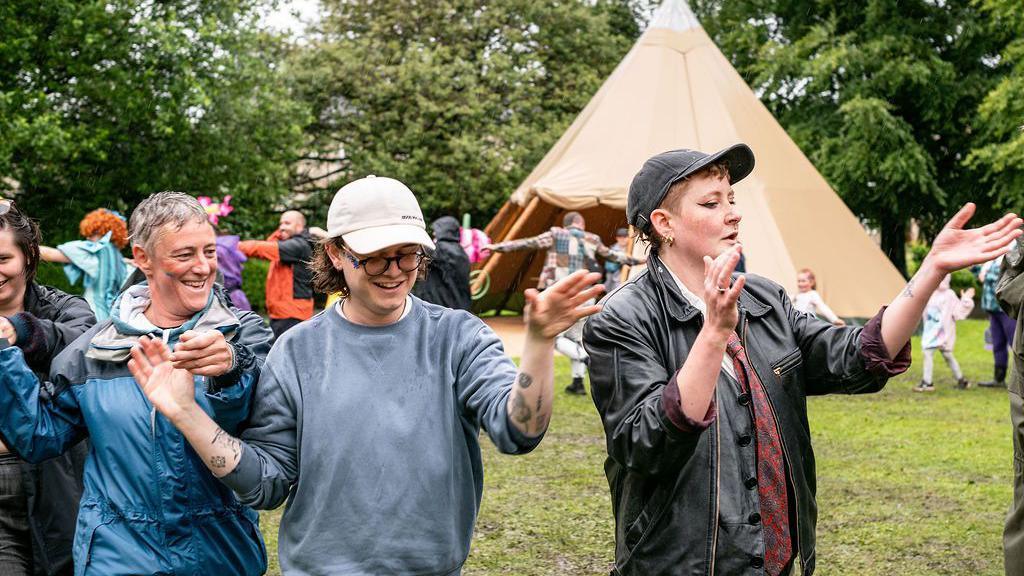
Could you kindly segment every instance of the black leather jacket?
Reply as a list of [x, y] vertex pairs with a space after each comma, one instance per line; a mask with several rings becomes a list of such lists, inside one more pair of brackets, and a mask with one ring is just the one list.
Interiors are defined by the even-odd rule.
[[[40, 576], [70, 575], [73, 571], [71, 553], [79, 502], [83, 491], [82, 480], [84, 462], [88, 452], [88, 441], [82, 441], [66, 453], [38, 464], [21, 463], [27, 502], [29, 528], [32, 541], [34, 575]], [[87, 302], [83, 299], [52, 288], [32, 283], [27, 288], [23, 309], [33, 317], [25, 320], [31, 323], [32, 342], [19, 342], [30, 368], [42, 379], [47, 378], [53, 358], [93, 325], [96, 320]]]
[[[606, 297], [603, 310], [586, 322], [583, 342], [591, 358], [592, 393], [605, 428], [608, 454], [605, 467], [611, 490], [616, 524], [616, 560], [613, 574], [653, 576], [660, 575], [763, 574], [763, 533], [754, 513], [759, 511], [753, 422], [736, 381], [724, 373], [719, 376], [714, 400], [717, 414], [708, 424], [687, 428], [671, 418], [662, 394], [682, 365], [701, 328], [704, 317], [685, 300], [657, 255], [650, 257], [648, 271]], [[838, 327], [793, 309], [784, 288], [766, 279], [749, 274], [739, 300], [740, 318], [737, 329], [754, 369], [766, 389], [779, 425], [795, 509], [795, 538], [806, 576], [815, 572], [815, 466], [806, 411], [806, 395], [833, 393], [866, 393], [880, 390], [890, 376], [909, 367], [909, 343], [895, 361], [889, 361], [880, 337], [881, 312], [864, 328]]]

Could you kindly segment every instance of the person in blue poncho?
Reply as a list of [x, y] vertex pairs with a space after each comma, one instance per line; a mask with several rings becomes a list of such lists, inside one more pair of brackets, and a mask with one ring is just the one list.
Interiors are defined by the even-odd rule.
[[88, 213], [80, 222], [79, 230], [84, 239], [67, 242], [59, 245], [55, 248], [40, 246], [41, 260], [65, 264], [64, 271], [69, 281], [74, 285], [81, 279], [84, 286], [84, 297], [93, 310], [98, 321], [102, 322], [110, 316], [110, 309], [125, 280], [131, 272], [121, 252], [128, 242], [128, 232], [124, 217], [113, 211], [101, 208]]

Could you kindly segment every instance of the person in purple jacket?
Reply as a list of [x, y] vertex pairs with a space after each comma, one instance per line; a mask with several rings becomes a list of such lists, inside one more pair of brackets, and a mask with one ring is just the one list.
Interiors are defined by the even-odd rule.
[[242, 266], [248, 259], [238, 248], [240, 237], [229, 233], [218, 226], [214, 226], [217, 234], [216, 241], [216, 250], [219, 268], [223, 275], [224, 287], [232, 304], [240, 310], [251, 311], [252, 307], [242, 287]]

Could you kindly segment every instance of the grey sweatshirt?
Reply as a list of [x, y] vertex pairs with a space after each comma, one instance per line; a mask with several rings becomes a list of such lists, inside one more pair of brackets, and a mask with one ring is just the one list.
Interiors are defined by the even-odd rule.
[[478, 437], [481, 426], [502, 453], [529, 453], [542, 439], [524, 436], [509, 423], [506, 405], [517, 368], [504, 353], [499, 339], [482, 321], [468, 313], [435, 306], [412, 297], [412, 310], [400, 321], [385, 327], [360, 326], [345, 320], [333, 307], [285, 333], [269, 353], [257, 391], [249, 428], [242, 435], [243, 449], [238, 467], [223, 479], [247, 505], [263, 509], [275, 508], [288, 499], [279, 534], [280, 565], [286, 575], [458, 574], [467, 556], [482, 492], [483, 473]]

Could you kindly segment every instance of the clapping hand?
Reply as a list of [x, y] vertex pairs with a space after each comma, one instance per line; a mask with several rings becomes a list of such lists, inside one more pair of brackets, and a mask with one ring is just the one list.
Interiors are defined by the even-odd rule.
[[222, 333], [216, 330], [200, 332], [190, 330], [183, 333], [170, 356], [170, 360], [175, 368], [189, 371], [196, 375], [213, 377], [220, 376], [228, 372], [232, 366], [234, 352]]
[[128, 367], [130, 372], [150, 402], [166, 417], [171, 420], [195, 404], [195, 392], [193, 376], [189, 371], [175, 368], [171, 361], [171, 352], [163, 341], [142, 336], [137, 346], [132, 349]]

